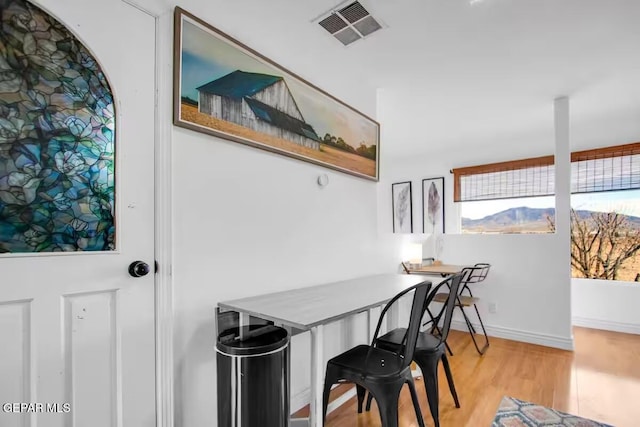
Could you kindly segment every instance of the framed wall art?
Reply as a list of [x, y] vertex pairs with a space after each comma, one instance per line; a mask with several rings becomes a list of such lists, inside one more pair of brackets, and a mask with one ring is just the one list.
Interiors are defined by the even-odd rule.
[[423, 233], [428, 234], [444, 234], [444, 177], [422, 179], [423, 222]]
[[377, 181], [379, 174], [379, 124], [372, 119], [205, 22], [176, 6], [175, 12], [174, 57], [174, 124], [179, 126], [295, 158], [368, 179]]
[[412, 200], [411, 181], [392, 184], [392, 198], [393, 220], [393, 233], [413, 233], [412, 210]]

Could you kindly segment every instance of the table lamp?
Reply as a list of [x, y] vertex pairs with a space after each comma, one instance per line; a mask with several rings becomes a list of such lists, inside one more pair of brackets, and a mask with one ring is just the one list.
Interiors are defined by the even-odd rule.
[[408, 251], [409, 259], [409, 264], [414, 267], [420, 267], [422, 264], [422, 251], [423, 247], [421, 243], [413, 243], [409, 245]]

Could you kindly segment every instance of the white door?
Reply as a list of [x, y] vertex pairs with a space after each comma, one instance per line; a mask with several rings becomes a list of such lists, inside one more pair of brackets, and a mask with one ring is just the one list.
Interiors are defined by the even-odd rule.
[[[108, 79], [114, 94], [116, 114], [116, 250], [107, 252], [19, 255], [0, 254], [0, 405], [0, 427], [44, 427], [152, 427], [155, 423], [154, 273], [136, 279], [128, 274], [128, 266], [137, 259], [154, 266], [154, 148], [155, 19], [120, 0], [37, 0], [37, 4], [68, 27], [97, 59]], [[21, 407], [6, 403], [24, 403], [43, 404]], [[63, 49], [64, 41], [54, 40]]]

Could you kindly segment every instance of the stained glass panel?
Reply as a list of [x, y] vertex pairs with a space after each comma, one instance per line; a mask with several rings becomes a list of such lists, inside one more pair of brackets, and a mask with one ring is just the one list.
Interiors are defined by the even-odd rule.
[[112, 93], [106, 78], [96, 60], [80, 41], [59, 22], [39, 8], [24, 0], [0, 0], [1, 27], [0, 32], [0, 253], [79, 251], [106, 251], [115, 249], [115, 162], [115, 119]]

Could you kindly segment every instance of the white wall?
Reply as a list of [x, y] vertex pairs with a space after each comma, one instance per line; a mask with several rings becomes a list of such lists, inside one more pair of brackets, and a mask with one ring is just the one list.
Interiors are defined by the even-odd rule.
[[[573, 348], [570, 314], [569, 232], [543, 235], [455, 235], [458, 205], [453, 203], [453, 176], [450, 172], [451, 168], [529, 157], [554, 152], [553, 104], [550, 100], [549, 123], [547, 129], [538, 130], [542, 135], [537, 144], [516, 143], [513, 139], [501, 138], [497, 129], [494, 144], [469, 144], [465, 151], [440, 151], [427, 155], [417, 155], [410, 159], [395, 159], [387, 165], [379, 200], [381, 226], [391, 227], [391, 183], [412, 180], [414, 232], [422, 231], [422, 179], [443, 176], [445, 180], [445, 221], [446, 231], [442, 258], [444, 262], [454, 264], [473, 264], [477, 262], [487, 262], [492, 264], [488, 278], [473, 290], [475, 295], [481, 298], [479, 310], [490, 335], [562, 348]], [[393, 120], [396, 108], [385, 100], [385, 91], [379, 94], [379, 117], [383, 124]], [[412, 236], [425, 239], [424, 256], [430, 256], [433, 247], [428, 236]], [[423, 138], [428, 145], [428, 129], [420, 129], [420, 124], [416, 124], [416, 138]], [[497, 303], [497, 312], [493, 314], [488, 312], [488, 303]], [[393, 139], [393, 135], [387, 134], [382, 138], [388, 145]], [[459, 320], [454, 326], [459, 328], [466, 329]]]
[[[567, 267], [556, 260], [565, 258], [559, 236], [555, 234], [533, 235], [479, 235], [445, 234], [442, 259], [445, 263], [466, 265], [485, 261], [492, 265], [489, 275], [485, 281], [473, 289], [474, 295], [480, 298], [479, 311], [490, 335], [562, 348], [572, 348], [569, 308], [570, 304], [569, 281], [561, 279], [566, 275]], [[418, 159], [412, 162], [405, 161], [396, 163], [383, 184], [400, 181], [409, 180], [413, 181], [414, 221], [421, 228], [421, 180], [425, 178], [445, 176], [445, 222], [448, 230], [453, 229], [456, 208], [453, 202], [452, 176], [449, 172], [461, 155], [445, 157], [441, 152], [436, 159]], [[391, 208], [382, 211], [381, 219], [391, 224]], [[424, 246], [424, 256], [430, 256], [431, 245], [428, 236], [422, 236], [428, 242]], [[488, 312], [488, 303], [497, 303], [497, 312], [493, 314]], [[380, 203], [390, 205], [390, 195]]]
[[640, 310], [638, 310], [638, 301], [640, 301], [640, 284], [636, 282], [613, 281], [584, 279], [572, 279], [572, 313], [574, 325], [622, 332], [640, 334]]
[[[300, 161], [195, 132], [174, 128], [172, 132], [173, 160], [173, 216], [175, 320], [175, 425], [186, 427], [216, 423], [216, 371], [214, 341], [214, 308], [218, 301], [305, 286], [382, 272], [396, 271], [399, 260], [393, 236], [378, 232], [377, 196], [379, 184]], [[295, 55], [305, 42], [287, 37], [285, 41], [272, 39], [286, 34], [256, 35], [251, 20], [263, 20], [263, 13], [241, 13], [237, 4], [225, 3], [223, 7], [214, 7], [194, 0], [182, 2], [181, 7], [222, 29], [353, 106], [374, 117], [376, 109], [376, 94], [374, 89], [362, 86], [356, 77], [343, 75], [338, 67], [322, 67], [319, 60], [309, 63], [304, 54]], [[292, 347], [292, 397], [304, 395], [309, 382], [309, 336], [294, 336]], [[327, 355], [334, 354], [354, 340], [364, 340], [336, 325], [327, 329]], [[329, 174], [329, 185], [321, 189], [316, 183], [318, 174]], [[314, 52], [319, 59], [324, 52]]]
[[[311, 285], [396, 269], [397, 262], [392, 262], [392, 246], [387, 246], [377, 232], [376, 183], [328, 171], [312, 165], [192, 132], [176, 129], [173, 134], [174, 154], [174, 259], [176, 398], [177, 425], [196, 426], [215, 415], [215, 407], [208, 402], [215, 401], [215, 380], [213, 310], [217, 301]], [[296, 394], [308, 386], [308, 337], [293, 343], [292, 395]], [[330, 184], [322, 190], [315, 182], [317, 174], [329, 173]]]

